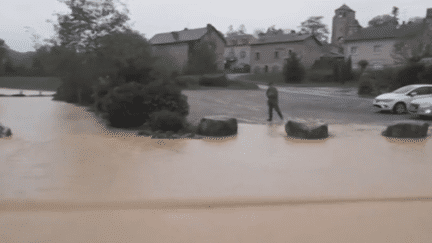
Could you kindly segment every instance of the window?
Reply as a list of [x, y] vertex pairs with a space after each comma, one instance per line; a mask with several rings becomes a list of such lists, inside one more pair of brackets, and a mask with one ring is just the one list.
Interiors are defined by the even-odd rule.
[[425, 95], [430, 94], [429, 91], [429, 87], [422, 87], [417, 89], [416, 89], [411, 92], [411, 93], [416, 92], [418, 96], [419, 95]]
[[374, 53], [380, 53], [381, 51], [381, 45], [375, 45], [374, 48]]
[[352, 55], [353, 54], [357, 54], [357, 52], [358, 48], [356, 47], [351, 47], [350, 51]]
[[277, 51], [275, 52], [274, 53], [274, 57], [275, 59], [279, 59], [279, 52]]
[[240, 54], [240, 58], [243, 59], [246, 57], [246, 52], [245, 51], [241, 51]]
[[255, 60], [260, 60], [260, 53], [256, 53], [255, 58]]

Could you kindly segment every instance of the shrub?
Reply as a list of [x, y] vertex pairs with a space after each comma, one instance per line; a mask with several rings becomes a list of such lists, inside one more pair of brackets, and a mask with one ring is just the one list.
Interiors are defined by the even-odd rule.
[[183, 129], [184, 125], [184, 117], [177, 113], [166, 110], [160, 110], [162, 111], [155, 112], [151, 114], [150, 119], [150, 126], [153, 131], [159, 131], [157, 130], [178, 132], [179, 130]]
[[341, 67], [342, 65], [338, 62], [333, 65], [333, 80], [334, 82], [339, 83], [341, 81], [345, 81], [342, 78]]
[[182, 116], [188, 115], [189, 111], [189, 106], [187, 102], [187, 97], [181, 94], [180, 90], [171, 85], [167, 85], [160, 82], [153, 82], [146, 86], [136, 83], [129, 83], [113, 88], [111, 88], [107, 94], [98, 100], [95, 105], [100, 110], [106, 113], [106, 116], [110, 124], [115, 127], [136, 127], [141, 125], [147, 121], [152, 113], [162, 110], [166, 110], [176, 112]]
[[283, 71], [286, 83], [300, 83], [304, 78], [306, 73], [304, 67], [301, 63], [295, 52], [291, 52], [286, 64], [284, 66], [284, 71]]
[[349, 81], [354, 80], [354, 74], [352, 68], [352, 61], [351, 56], [350, 56], [347, 61], [343, 63], [341, 73], [341, 79], [344, 81]]
[[419, 76], [420, 80], [421, 78], [422, 83], [425, 83], [432, 84], [432, 66], [428, 66]]
[[307, 72], [307, 77], [310, 82], [329, 82], [332, 76], [332, 70], [330, 69], [326, 70], [322, 69], [320, 70], [309, 70], [308, 74]]
[[213, 73], [217, 72], [218, 67], [217, 66], [217, 56], [215, 52], [216, 47], [215, 44], [216, 43], [203, 41], [190, 46], [191, 54], [190, 52], [190, 57], [186, 66], [185, 74], [198, 74]]
[[424, 64], [416, 63], [410, 63], [398, 71], [397, 76], [393, 85], [393, 88], [397, 88], [412, 84], [416, 84], [421, 83], [420, 75], [424, 70], [425, 72], [425, 68]]
[[222, 87], [226, 87], [229, 85], [228, 80], [225, 74], [219, 74], [217, 75], [204, 75], [200, 78], [199, 83], [200, 86], [205, 86]]
[[358, 95], [376, 95], [377, 93], [377, 89], [375, 80], [369, 77], [362, 77], [358, 88]]

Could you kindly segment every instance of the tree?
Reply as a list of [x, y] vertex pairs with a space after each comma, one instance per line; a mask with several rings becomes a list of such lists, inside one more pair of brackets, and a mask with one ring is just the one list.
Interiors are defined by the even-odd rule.
[[413, 17], [409, 18], [408, 22], [410, 23], [419, 24], [423, 23], [424, 19], [423, 17]]
[[246, 34], [247, 30], [246, 32], [246, 28], [244, 24], [240, 25], [237, 31], [237, 33], [242, 35]]
[[212, 42], [201, 41], [195, 44], [192, 51], [186, 67], [186, 73], [191, 74], [199, 74], [201, 75], [206, 74], [213, 73], [217, 72], [217, 66], [216, 62], [217, 58], [215, 51], [216, 45]]
[[392, 10], [392, 14], [394, 19], [397, 21], [400, 20], [398, 18], [399, 12], [399, 8], [395, 6], [394, 6]]
[[399, 8], [395, 7], [393, 7], [391, 14], [392, 15], [386, 14], [377, 16], [371, 19], [368, 23], [369, 26], [372, 27], [376, 27], [385, 26], [391, 24], [397, 25], [398, 23]]
[[391, 55], [394, 60], [395, 64], [406, 64], [412, 62], [417, 62], [421, 59], [425, 57], [432, 57], [432, 31], [428, 28], [427, 24], [422, 22], [421, 24], [422, 26], [421, 31], [420, 31], [414, 35], [402, 37], [399, 41], [394, 44], [393, 49]]
[[304, 79], [305, 75], [305, 69], [303, 65], [301, 64], [300, 60], [295, 52], [290, 52], [289, 57], [287, 60], [287, 62], [284, 67], [284, 72], [285, 82], [290, 83], [299, 83]]
[[[99, 1], [81, 0], [67, 0], [62, 2], [70, 9], [70, 13], [64, 14], [57, 14], [57, 19], [58, 23], [54, 25], [56, 33], [56, 36], [51, 40], [51, 44], [54, 48], [50, 50], [51, 57], [58, 60], [56, 65], [56, 61], [51, 60], [50, 64], [59, 75], [60, 73], [64, 83], [63, 90], [69, 93], [75, 92], [79, 103], [81, 103], [83, 93], [90, 93], [92, 84], [97, 78], [101, 56], [97, 51], [101, 46], [102, 37], [126, 31], [130, 28], [126, 23], [129, 19], [127, 10], [119, 11], [116, 7], [115, 0], [103, 0]], [[64, 65], [57, 65], [62, 62]]]
[[71, 11], [71, 13], [65, 14], [57, 14], [58, 23], [54, 26], [61, 45], [79, 52], [83, 52], [95, 49], [98, 45], [99, 36], [100, 37], [116, 32], [120, 32], [130, 28], [126, 23], [129, 19], [127, 9], [120, 11], [116, 9], [115, 0], [103, 0], [99, 1], [81, 0], [67, 0], [63, 1]]
[[5, 70], [5, 63], [7, 56], [7, 51], [5, 41], [2, 39], [0, 39], [0, 76], [4, 75]]
[[236, 34], [236, 30], [235, 32], [234, 29], [232, 25], [231, 24], [228, 28], [228, 30], [226, 34], [228, 37], [232, 36]]
[[365, 70], [369, 63], [367, 62], [369, 61], [364, 60], [360, 60], [358, 63], [358, 64], [361, 68], [361, 72], [359, 76], [359, 80], [361, 76]]
[[311, 17], [310, 17], [305, 21], [301, 23], [301, 26], [299, 26], [301, 35], [302, 34], [311, 34], [315, 36], [319, 41], [323, 42], [327, 42], [328, 40], [329, 31], [327, 25], [323, 23], [322, 22], [323, 16], [313, 16]]

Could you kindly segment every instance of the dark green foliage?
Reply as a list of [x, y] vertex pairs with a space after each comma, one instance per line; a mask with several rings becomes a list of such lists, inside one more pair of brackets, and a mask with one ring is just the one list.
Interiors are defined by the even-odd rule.
[[321, 82], [331, 82], [333, 79], [333, 70], [329, 68], [330, 69], [323, 69], [309, 70], [309, 72], [307, 72], [307, 77], [309, 81], [314, 83]]
[[115, 127], [136, 127], [141, 125], [147, 121], [152, 113], [164, 110], [175, 112], [184, 117], [188, 115], [189, 111], [189, 106], [187, 102], [187, 97], [182, 94], [178, 89], [170, 85], [165, 85], [160, 82], [153, 82], [148, 85], [144, 85], [133, 82], [109, 89], [108, 93], [106, 93], [107, 89], [106, 87], [98, 89], [99, 93], [94, 97], [98, 97], [95, 104], [98, 110], [107, 113], [107, 118], [111, 125]]
[[300, 60], [295, 52], [291, 52], [286, 64], [284, 65], [284, 69], [283, 74], [284, 72], [284, 78], [286, 83], [300, 83], [304, 78], [306, 73], [305, 70], [304, 66], [301, 64]]
[[209, 74], [218, 72], [217, 68], [217, 62], [216, 64], [217, 57], [215, 51], [216, 47], [214, 43], [202, 41], [203, 42], [194, 43], [189, 47], [190, 51], [188, 62], [184, 73], [189, 75], [200, 74]]
[[358, 65], [360, 65], [362, 71], [364, 71], [368, 65], [369, 64], [368, 61], [364, 60], [360, 60], [358, 63]]
[[348, 61], [344, 62], [342, 67], [341, 74], [341, 79], [344, 81], [349, 81], [354, 80], [354, 74], [352, 68], [352, 61], [351, 56], [346, 60]]
[[416, 63], [410, 63], [401, 69], [398, 73], [394, 84], [395, 88], [397, 88], [412, 84], [416, 84], [421, 83], [421, 79], [419, 77], [422, 72], [426, 70], [424, 64]]
[[337, 83], [338, 83], [342, 81], [344, 81], [342, 77], [342, 73], [341, 72], [342, 66], [340, 62], [336, 62], [333, 66], [333, 81]]
[[201, 86], [205, 86], [222, 87], [226, 87], [229, 85], [228, 80], [225, 74], [217, 74], [213, 75], [202, 75], [204, 76], [200, 77], [199, 84]]
[[179, 114], [178, 113], [165, 110], [160, 110], [162, 111], [155, 112], [151, 114], [150, 119], [150, 126], [153, 131], [159, 131], [157, 130], [166, 131], [170, 131], [177, 132], [183, 128], [184, 121], [184, 117]]
[[422, 83], [425, 83], [432, 84], [432, 65], [427, 67], [426, 67], [424, 71], [419, 75], [419, 77], [422, 81]]
[[362, 77], [358, 89], [358, 95], [376, 95], [377, 93], [377, 89], [375, 84], [375, 80], [369, 77]]

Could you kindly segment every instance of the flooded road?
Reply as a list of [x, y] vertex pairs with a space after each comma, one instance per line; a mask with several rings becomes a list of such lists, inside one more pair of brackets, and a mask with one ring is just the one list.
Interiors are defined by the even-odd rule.
[[[415, 233], [414, 241], [431, 239], [432, 216], [428, 215], [432, 206], [432, 143], [430, 137], [422, 141], [410, 142], [387, 139], [380, 136], [383, 126], [358, 125], [330, 125], [329, 130], [332, 136], [326, 140], [309, 142], [285, 137], [283, 125], [260, 125], [240, 124], [238, 136], [224, 139], [182, 140], [153, 139], [138, 136], [132, 131], [105, 128], [91, 113], [75, 105], [51, 101], [51, 97], [29, 98], [0, 98], [0, 122], [12, 129], [13, 138], [0, 140], [0, 226], [11, 225], [1, 236], [11, 242], [37, 239], [55, 242], [119, 242], [120, 238], [127, 242], [192, 242], [285, 242], [310, 242], [318, 239], [322, 242], [364, 242], [370, 240], [389, 239], [393, 242], [403, 242]], [[73, 240], [62, 233], [84, 230], [83, 234]], [[410, 223], [412, 228], [399, 229], [394, 236], [390, 233]], [[19, 230], [30, 231], [31, 235], [21, 236]], [[345, 233], [344, 239], [339, 237], [338, 229]], [[384, 233], [388, 238], [379, 238], [378, 232]], [[372, 233], [356, 233], [358, 229]]]

